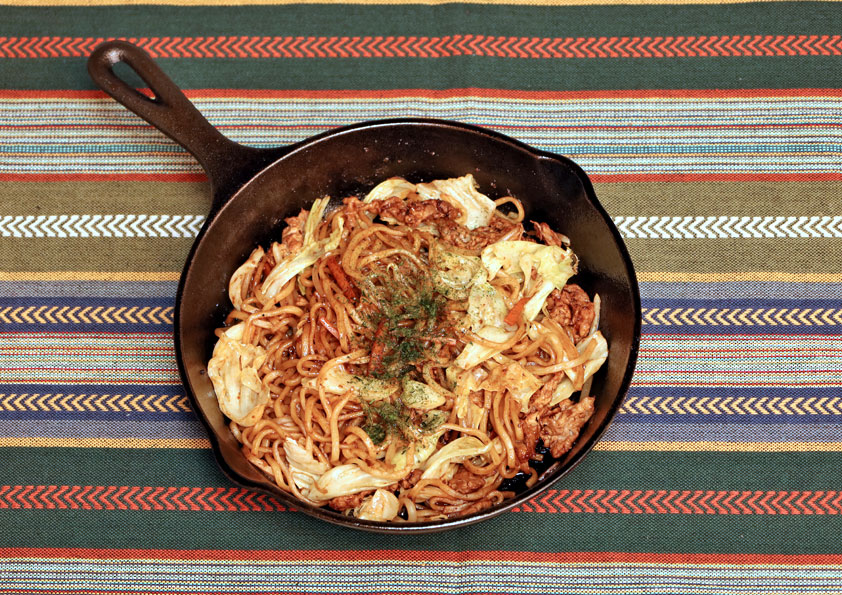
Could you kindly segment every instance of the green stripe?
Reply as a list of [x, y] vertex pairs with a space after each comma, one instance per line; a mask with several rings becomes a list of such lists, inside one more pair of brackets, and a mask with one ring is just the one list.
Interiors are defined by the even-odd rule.
[[[842, 27], [842, 12], [835, 3], [792, 3], [776, 3], [773, 10], [766, 4], [664, 6], [608, 6], [544, 7], [463, 5], [422, 6], [307, 5], [230, 7], [175, 7], [171, 6], [4, 8], [0, 36], [152, 37], [161, 36], [284, 36], [376, 36], [397, 35], [432, 36], [462, 34], [540, 37], [836, 34]], [[836, 57], [798, 57], [647, 59], [509, 59], [462, 57], [431, 59], [324, 59], [314, 68], [314, 60], [164, 59], [160, 63], [182, 88], [358, 89], [481, 87], [554, 90], [668, 88], [775, 88], [817, 86], [842, 78], [842, 62]], [[91, 89], [82, 58], [62, 59], [0, 59], [0, 80], [5, 88]]]
[[[675, 89], [716, 88], [722, 89], [811, 87], [842, 79], [842, 61], [832, 56], [806, 57], [639, 59], [510, 59], [482, 57], [351, 59], [298, 59], [160, 59], [159, 64], [179, 86], [185, 89], [205, 88], [351, 90], [420, 88], [441, 89], [469, 87], [561, 91], [568, 90]], [[56, 89], [87, 90], [95, 88], [87, 77], [84, 58], [63, 58], [59, 59], [0, 59], [0, 89]]]
[[[593, 514], [508, 513], [491, 521], [438, 536], [379, 536], [333, 527], [295, 512], [198, 512], [59, 510], [0, 510], [0, 547], [20, 546], [22, 538], [28, 547], [53, 547], [229, 549], [402, 549], [463, 551], [480, 549], [536, 551], [594, 551], [756, 553], [801, 554], [826, 553], [828, 544], [835, 543], [842, 528], [842, 516], [769, 515]], [[584, 464], [555, 486], [561, 489], [610, 487], [618, 489], [778, 489], [786, 479], [788, 489], [810, 486], [820, 489], [839, 488], [831, 455], [730, 454], [721, 459], [710, 455], [674, 454], [613, 455], [593, 452]], [[15, 484], [29, 482], [60, 486], [64, 478], [78, 486], [88, 479], [98, 485], [194, 485], [206, 473], [217, 486], [220, 478], [207, 461], [174, 450], [161, 457], [140, 451], [129, 460], [110, 450], [93, 460], [63, 460], [97, 466], [95, 470], [64, 471], [62, 456], [34, 457], [24, 449], [6, 453], [6, 460], [27, 460], [33, 468], [41, 458], [45, 467], [37, 475], [15, 463], [13, 474]], [[150, 527], [167, 527], [168, 531], [156, 531]], [[809, 475], [795, 470], [810, 469]], [[723, 473], [726, 467], [736, 472]]]
[[[826, 238], [808, 239], [788, 239], [765, 238], [761, 239], [672, 240], [648, 239], [627, 239], [626, 243], [637, 271], [716, 273], [759, 271], [764, 270], [796, 274], [838, 273], [842, 268], [842, 246], [837, 239]], [[3, 238], [4, 250], [0, 251], [0, 270], [12, 272], [77, 271], [127, 271], [168, 272], [181, 270], [193, 240], [189, 238], [102, 238]], [[47, 252], [52, 257], [43, 258]]]
[[702, 239], [696, 240], [628, 239], [626, 243], [635, 267], [639, 271], [714, 273], [765, 271], [800, 274], [832, 273], [837, 275], [842, 269], [842, 245], [838, 238], [798, 239], [763, 238], [759, 239]]
[[[805, 216], [833, 214], [838, 211], [834, 203], [842, 190], [842, 183], [689, 183], [599, 184], [596, 188], [601, 201], [612, 216], [758, 215]], [[629, 239], [625, 241], [638, 271], [723, 273], [767, 270], [788, 273], [838, 273], [842, 268], [842, 244], [832, 238], [686, 239]], [[97, 214], [204, 214], [209, 206], [207, 186], [201, 183], [115, 182], [59, 182], [55, 183], [0, 183], [0, 215]], [[189, 238], [4, 238], [4, 250], [0, 251], [0, 271], [140, 271], [165, 272], [181, 270], [193, 240]], [[44, 259], [45, 251], [53, 256]]]
[[347, 549], [364, 559], [366, 550], [474, 551], [478, 550], [555, 552], [586, 551], [783, 554], [827, 554], [829, 544], [835, 544], [842, 529], [842, 516], [766, 515], [735, 516], [658, 514], [532, 514], [510, 513], [483, 523], [437, 535], [373, 535], [338, 527], [293, 512], [215, 513], [149, 511], [23, 510], [1, 510], [0, 521], [5, 530], [0, 535], [0, 547], [18, 547], [24, 542], [27, 547], [62, 548], [106, 548], [303, 550]]
[[740, 182], [600, 183], [594, 185], [598, 199], [612, 216], [805, 216], [834, 215], [838, 213], [838, 197], [842, 195], [842, 182], [835, 181], [801, 182], [762, 182]]
[[[838, 452], [737, 452], [729, 453], [707, 452], [627, 452], [593, 451], [570, 473], [554, 486], [559, 489], [728, 490], [746, 491], [783, 489], [794, 490], [838, 490]], [[0, 470], [0, 484], [43, 485], [97, 485], [217, 487], [231, 485], [219, 470], [209, 450], [193, 449], [94, 449], [9, 447], [2, 449], [4, 463]], [[740, 469], [738, 473], [722, 473], [725, 468]], [[800, 469], [811, 469], [810, 473], [794, 472]]]
[[4, 249], [0, 251], [0, 270], [8, 272], [30, 271], [34, 272], [55, 271], [119, 271], [168, 272], [181, 270], [193, 241], [191, 238], [99, 238], [3, 238]]
[[205, 183], [130, 182], [110, 180], [102, 182], [0, 182], [0, 216], [35, 215], [114, 214], [205, 215], [210, 208], [210, 187]]
[[696, 5], [524, 6], [468, 4], [420, 5], [311, 5], [190, 7], [168, 6], [58, 7], [4, 7], [0, 31], [1, 36], [70, 36], [91, 37], [114, 36], [140, 37], [145, 36], [254, 35], [322, 35], [335, 36], [376, 35], [411, 35], [422, 36], [468, 33], [489, 35], [557, 37], [578, 36], [736, 35], [749, 34], [799, 34], [838, 33], [842, 19], [838, 4], [827, 2], [780, 2], [773, 5], [759, 2], [750, 4]]

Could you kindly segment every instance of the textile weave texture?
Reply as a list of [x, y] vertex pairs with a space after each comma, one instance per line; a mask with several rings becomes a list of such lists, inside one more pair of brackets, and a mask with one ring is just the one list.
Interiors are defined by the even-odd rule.
[[[489, 593], [842, 594], [842, 82], [842, 2], [505, 1], [490, 3], [286, 2], [166, 1], [132, 4], [101, 0], [11, 0], [0, 12], [0, 593]], [[407, 116], [443, 118], [484, 126], [580, 163], [626, 241], [639, 277], [643, 310], [641, 349], [631, 390], [608, 432], [581, 464], [544, 494], [491, 521], [434, 536], [380, 536], [336, 528], [231, 483], [219, 470], [179, 380], [171, 339], [177, 279], [211, 203], [208, 183], [197, 161], [173, 142], [94, 88], [85, 70], [86, 57], [99, 41], [128, 39], [146, 48], [214, 125], [235, 141], [261, 147], [288, 145], [329, 129], [366, 120]]]

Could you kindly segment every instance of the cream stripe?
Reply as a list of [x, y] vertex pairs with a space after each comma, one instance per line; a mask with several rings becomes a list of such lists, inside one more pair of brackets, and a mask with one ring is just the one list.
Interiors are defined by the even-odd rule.
[[612, 441], [600, 441], [593, 450], [620, 452], [667, 451], [682, 452], [842, 452], [842, 443], [834, 442], [709, 442], [705, 441], [697, 442], [664, 442], [660, 441], [644, 442]]
[[210, 441], [203, 439], [151, 439], [131, 438], [121, 439], [99, 438], [60, 438], [38, 437], [0, 437], [0, 447], [57, 447], [80, 448], [138, 448], [142, 449], [169, 448], [192, 449], [210, 449]]
[[138, 271], [116, 271], [112, 272], [100, 271], [48, 271], [44, 272], [16, 271], [0, 271], [0, 281], [124, 281], [128, 282], [135, 281], [178, 281], [181, 273], [173, 271], [156, 272]]

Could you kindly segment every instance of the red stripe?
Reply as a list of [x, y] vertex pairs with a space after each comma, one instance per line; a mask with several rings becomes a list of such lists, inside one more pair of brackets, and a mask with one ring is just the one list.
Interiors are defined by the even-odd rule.
[[[515, 507], [514, 512], [617, 514], [700, 514], [743, 515], [842, 514], [842, 492], [798, 490], [786, 491], [757, 491], [647, 490], [601, 490], [549, 490], [520, 507]], [[273, 498], [242, 488], [219, 488], [215, 487], [193, 488], [180, 487], [80, 486], [9, 485], [0, 487], [0, 508], [41, 510], [56, 508], [79, 510], [97, 510], [101, 509], [184, 510], [215, 512], [286, 510], [285, 506]]]
[[[741, 553], [734, 554], [619, 552], [541, 552], [490, 550], [443, 551], [437, 550], [385, 550], [358, 550], [353, 552], [353, 560], [426, 562], [430, 561], [457, 562], [480, 560], [487, 561], [539, 562], [565, 565], [587, 563], [701, 565], [764, 565], [801, 566], [842, 565], [842, 554], [763, 554]], [[151, 549], [57, 548], [0, 548], [2, 558], [40, 558], [152, 560], [207, 560], [228, 561], [240, 560], [297, 562], [304, 561], [346, 561], [350, 559], [347, 550], [293, 550]]]
[[[384, 99], [414, 97], [437, 99], [461, 98], [467, 96], [495, 99], [550, 100], [678, 98], [687, 99], [722, 99], [759, 98], [842, 97], [842, 88], [750, 89], [653, 89], [552, 91], [514, 90], [470, 87], [437, 90], [417, 88], [373, 90], [340, 89], [336, 90], [290, 89], [219, 89], [212, 88], [183, 90], [189, 98], [322, 99]], [[0, 89], [0, 99], [107, 99], [108, 95], [98, 90], [64, 90]]]
[[[770, 57], [779, 56], [842, 56], [842, 36], [782, 35], [663, 36], [653, 37], [564, 37], [548, 38], [454, 34], [443, 36], [400, 36], [354, 37], [293, 36], [255, 37], [246, 36], [126, 38], [146, 49], [155, 58], [429, 58], [463, 56], [528, 59], [588, 58], [593, 59], [652, 58]], [[87, 57], [104, 38], [53, 37], [0, 37], [0, 58], [50, 58]]]

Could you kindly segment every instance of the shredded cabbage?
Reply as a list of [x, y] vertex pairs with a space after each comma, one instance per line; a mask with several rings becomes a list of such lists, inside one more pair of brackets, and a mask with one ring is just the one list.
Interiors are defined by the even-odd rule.
[[[488, 282], [473, 284], [470, 290], [468, 300], [467, 320], [473, 332], [484, 339], [497, 343], [504, 343], [513, 337], [515, 330], [507, 330], [503, 320], [508, 312], [504, 299], [497, 289]], [[464, 369], [473, 368], [501, 351], [497, 348], [489, 347], [472, 342], [468, 344], [454, 361], [455, 365]]]
[[432, 252], [432, 271], [433, 283], [436, 290], [448, 299], [459, 300], [466, 299], [472, 286], [485, 281], [488, 277], [480, 257], [463, 255], [446, 249], [439, 243]]
[[460, 462], [467, 458], [485, 454], [492, 446], [492, 442], [484, 443], [474, 436], [463, 436], [447, 444], [426, 461], [423, 467], [424, 471], [422, 475], [422, 479], [426, 479], [442, 477], [447, 470], [448, 464]]
[[[584, 375], [583, 382], [594, 375], [606, 361], [608, 353], [608, 344], [601, 332], [597, 331], [590, 337], [581, 341], [576, 347], [580, 354], [584, 353], [590, 341], [596, 341], [596, 345], [588, 360], [584, 365]], [[576, 389], [571, 379], [567, 377], [557, 386], [551, 398], [550, 407], [554, 406], [564, 400], [570, 398]]]
[[352, 390], [361, 400], [371, 403], [387, 399], [398, 390], [399, 384], [395, 378], [387, 380], [366, 376], [353, 375], [347, 372], [340, 366], [333, 366], [324, 373], [322, 386], [327, 393], [342, 395]]
[[287, 437], [283, 443], [283, 447], [293, 480], [299, 489], [307, 489], [323, 474], [329, 469], [329, 465], [314, 458], [310, 453], [291, 438]]
[[305, 495], [315, 502], [326, 501], [338, 497], [384, 487], [395, 483], [395, 479], [387, 479], [374, 476], [364, 471], [355, 464], [346, 464], [333, 467], [320, 476], [306, 491]]
[[271, 300], [289, 281], [314, 264], [321, 258], [338, 247], [340, 242], [344, 226], [344, 221], [341, 217], [337, 217], [338, 224], [332, 231], [329, 237], [319, 241], [314, 240], [315, 231], [322, 219], [329, 201], [329, 197], [315, 200], [306, 220], [302, 248], [295, 253], [288, 256], [276, 264], [266, 277], [260, 289], [266, 298]]
[[392, 493], [386, 490], [378, 489], [370, 496], [364, 499], [361, 505], [354, 510], [354, 517], [361, 519], [375, 521], [389, 521], [394, 519], [399, 514], [399, 502], [396, 496]]
[[243, 426], [252, 426], [259, 420], [269, 399], [269, 391], [259, 378], [258, 371], [265, 361], [267, 356], [266, 351], [261, 347], [243, 343], [242, 339], [246, 323], [240, 323], [229, 328], [220, 336], [207, 367], [207, 373], [213, 385], [221, 411], [232, 420]]
[[243, 289], [251, 280], [258, 265], [265, 254], [263, 248], [259, 247], [253, 251], [249, 257], [234, 273], [229, 283], [229, 298], [235, 309], [241, 309], [243, 301], [242, 297], [244, 293]]
[[489, 279], [493, 279], [500, 270], [510, 275], [516, 276], [525, 282], [530, 280], [533, 265], [540, 279], [540, 285], [523, 308], [523, 315], [526, 321], [533, 321], [540, 312], [547, 298], [554, 288], [562, 289], [567, 282], [576, 272], [572, 250], [525, 241], [500, 241], [486, 247], [481, 254], [482, 261], [488, 272]]
[[492, 200], [477, 190], [478, 185], [471, 173], [461, 177], [434, 181], [427, 183], [417, 184], [415, 190], [422, 199], [436, 199], [443, 200], [459, 208], [464, 213], [456, 221], [471, 230], [488, 225], [496, 206]]
[[408, 376], [404, 376], [401, 382], [403, 391], [401, 398], [404, 404], [414, 409], [422, 411], [428, 411], [436, 408], [444, 404], [446, 400], [444, 396], [424, 383], [412, 380]]
[[373, 188], [362, 201], [364, 203], [370, 203], [379, 200], [384, 200], [393, 197], [404, 199], [411, 193], [415, 191], [415, 185], [400, 177], [394, 177], [383, 181]]

